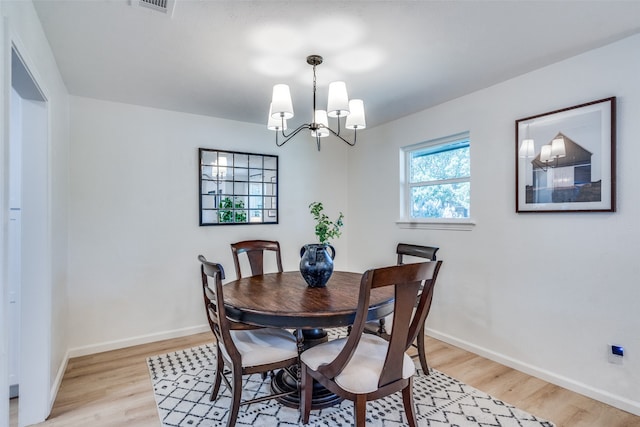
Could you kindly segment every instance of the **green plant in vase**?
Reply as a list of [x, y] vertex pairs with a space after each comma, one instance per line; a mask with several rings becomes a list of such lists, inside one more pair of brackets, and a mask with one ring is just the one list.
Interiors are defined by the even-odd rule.
[[331, 221], [329, 217], [323, 212], [324, 208], [322, 202], [314, 202], [309, 205], [311, 214], [316, 222], [315, 229], [315, 233], [318, 239], [321, 244], [330, 244], [329, 240], [337, 238], [341, 236], [340, 228], [344, 225], [343, 220], [344, 216], [342, 212], [340, 212], [338, 217], [335, 221]]

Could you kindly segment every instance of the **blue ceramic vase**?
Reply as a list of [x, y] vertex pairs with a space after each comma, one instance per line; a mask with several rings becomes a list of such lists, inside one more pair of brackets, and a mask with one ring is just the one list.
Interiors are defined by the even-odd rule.
[[325, 287], [333, 272], [333, 260], [335, 257], [335, 249], [330, 244], [307, 244], [301, 248], [300, 253], [301, 258], [300, 263], [300, 271], [307, 284], [311, 287]]

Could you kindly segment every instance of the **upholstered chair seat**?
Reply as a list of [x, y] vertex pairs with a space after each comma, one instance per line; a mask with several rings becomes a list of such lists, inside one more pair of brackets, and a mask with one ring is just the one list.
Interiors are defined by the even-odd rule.
[[[333, 380], [342, 388], [350, 393], [359, 394], [364, 394], [376, 391], [379, 387], [380, 377], [384, 368], [389, 342], [379, 336], [368, 334], [364, 334], [359, 342], [354, 354], [345, 367]], [[335, 359], [347, 342], [347, 338], [340, 338], [309, 349], [301, 354], [301, 361], [313, 370], [317, 370], [320, 365], [329, 363]], [[402, 378], [407, 379], [416, 373], [415, 365], [411, 357], [405, 354], [403, 360]]]
[[[298, 356], [298, 351], [295, 337], [288, 331], [283, 329], [269, 328], [249, 330], [231, 330], [230, 335], [241, 357], [243, 367], [247, 367], [270, 364], [276, 362], [286, 359], [294, 358]], [[230, 359], [226, 349], [224, 343], [220, 343], [221, 350], [226, 358]]]

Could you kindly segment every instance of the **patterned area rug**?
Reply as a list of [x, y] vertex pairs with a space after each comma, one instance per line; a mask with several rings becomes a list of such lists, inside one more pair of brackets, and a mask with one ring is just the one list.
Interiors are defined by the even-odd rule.
[[[147, 360], [160, 418], [164, 427], [177, 426], [226, 426], [227, 409], [230, 404], [230, 394], [223, 381], [217, 401], [210, 402], [209, 398], [215, 370], [215, 343], [152, 357]], [[421, 375], [414, 376], [414, 395], [417, 419], [420, 426], [484, 427], [492, 426], [509, 427], [553, 427], [553, 423], [540, 419], [433, 369], [430, 376]], [[259, 403], [241, 406], [237, 426], [302, 426], [298, 410], [282, 406], [273, 399]], [[406, 426], [401, 395], [397, 393], [387, 397], [367, 404], [367, 426]], [[340, 405], [311, 412], [309, 427], [353, 426], [353, 403], [344, 400]], [[259, 374], [244, 377], [243, 400], [270, 393], [269, 380], [263, 381]]]

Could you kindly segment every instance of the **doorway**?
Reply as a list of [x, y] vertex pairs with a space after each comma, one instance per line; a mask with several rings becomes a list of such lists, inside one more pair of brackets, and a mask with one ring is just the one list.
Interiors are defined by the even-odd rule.
[[8, 182], [9, 194], [9, 223], [7, 239], [7, 256], [9, 334], [8, 357], [10, 394], [19, 395], [17, 426], [30, 425], [44, 420], [49, 413], [50, 405], [50, 336], [51, 300], [50, 287], [51, 281], [50, 256], [49, 147], [48, 141], [49, 129], [49, 113], [46, 98], [16, 47], [11, 46], [11, 81], [9, 119], [9, 166], [4, 178]]

